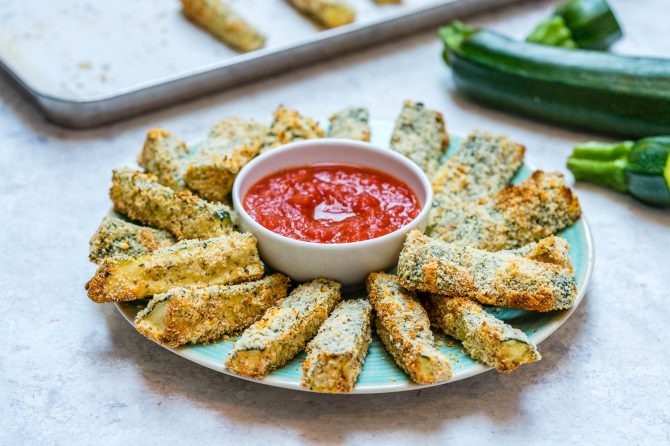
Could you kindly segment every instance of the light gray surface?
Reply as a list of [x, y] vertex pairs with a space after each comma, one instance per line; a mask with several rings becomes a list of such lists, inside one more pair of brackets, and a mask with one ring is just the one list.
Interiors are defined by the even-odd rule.
[[[0, 444], [287, 444], [296, 443], [345, 444], [483, 444], [668, 444], [670, 418], [668, 372], [670, 365], [667, 336], [670, 235], [670, 212], [650, 209], [626, 197], [581, 184], [575, 188], [594, 231], [597, 269], [584, 302], [569, 321], [540, 346], [545, 359], [508, 375], [489, 372], [471, 379], [415, 393], [361, 396], [319, 396], [267, 387], [227, 377], [185, 361], [136, 334], [111, 305], [95, 305], [86, 298], [82, 287], [95, 269], [86, 259], [88, 238], [110, 206], [107, 196], [111, 168], [133, 162], [148, 127], [163, 126], [190, 140], [202, 137], [212, 122], [231, 113], [268, 120], [270, 112], [280, 101], [313, 115], [323, 115], [354, 102], [368, 106], [376, 119], [394, 119], [404, 98], [422, 99], [429, 105], [444, 111], [450, 130], [463, 133], [477, 126], [506, 133], [528, 146], [527, 161], [545, 169], [562, 169], [571, 144], [594, 136], [563, 130], [478, 107], [452, 93], [450, 75], [439, 60], [440, 47], [432, 32], [270, 80], [93, 131], [66, 131], [45, 123], [33, 108], [0, 78], [0, 272], [2, 321], [0, 330]], [[629, 36], [618, 50], [670, 55], [666, 21], [670, 8], [665, 0], [648, 1], [643, 8], [636, 1], [614, 1]], [[515, 8], [474, 20], [520, 36], [548, 10], [548, 3]]]

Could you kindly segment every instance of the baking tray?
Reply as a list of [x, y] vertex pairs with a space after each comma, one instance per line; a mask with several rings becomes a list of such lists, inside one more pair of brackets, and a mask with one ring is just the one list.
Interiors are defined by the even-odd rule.
[[429, 30], [453, 18], [509, 3], [516, 0], [404, 0], [402, 4], [378, 6], [371, 0], [347, 0], [357, 11], [357, 20], [353, 24], [329, 30], [322, 30], [296, 12], [284, 0], [237, 0], [229, 3], [265, 33], [267, 40], [265, 49], [243, 54], [233, 51], [184, 18], [177, 0], [117, 0], [110, 2], [71, 0], [23, 0], [19, 1], [0, 1], [0, 65], [53, 122], [69, 127], [82, 128], [98, 125], [189, 98], [233, 86], [276, 73], [421, 30]]

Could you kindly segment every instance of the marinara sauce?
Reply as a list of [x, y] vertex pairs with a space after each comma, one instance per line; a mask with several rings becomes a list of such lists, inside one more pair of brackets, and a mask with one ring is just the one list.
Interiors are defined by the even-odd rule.
[[278, 234], [298, 240], [320, 243], [345, 243], [373, 239], [395, 231], [413, 220], [420, 212], [420, 204], [414, 192], [403, 182], [383, 172], [354, 165], [336, 164], [320, 164], [283, 170], [262, 179], [250, 188], [243, 200], [245, 210], [256, 221], [266, 228]]

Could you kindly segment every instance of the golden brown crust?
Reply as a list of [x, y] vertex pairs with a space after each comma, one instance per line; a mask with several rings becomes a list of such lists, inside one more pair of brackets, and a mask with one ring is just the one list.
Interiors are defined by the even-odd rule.
[[171, 134], [169, 131], [159, 128], [155, 128], [148, 131], [146, 137], [142, 150], [138, 158], [138, 164], [148, 172], [154, 174], [161, 185], [165, 186], [177, 191], [185, 188], [183, 173], [185, 167], [184, 158], [189, 154], [189, 150], [184, 141]]
[[273, 114], [274, 118], [269, 132], [261, 152], [269, 150], [291, 142], [309, 139], [320, 138], [324, 137], [324, 132], [317, 122], [308, 117], [302, 115], [297, 111], [280, 105]]
[[569, 308], [573, 305], [577, 292], [571, 266], [542, 262], [520, 255], [514, 251], [501, 251], [494, 253], [469, 247], [446, 243], [423, 235], [415, 230], [408, 235], [400, 255], [398, 269], [399, 283], [409, 290], [460, 297], [469, 297], [481, 303], [497, 306], [539, 311], [548, 311]]
[[95, 302], [108, 302], [137, 300], [181, 286], [203, 286], [231, 284], [258, 279], [263, 275], [263, 266], [258, 255], [255, 238], [250, 234], [235, 233], [231, 235], [202, 241], [196, 240], [187, 241], [143, 255], [131, 257], [114, 257], [103, 260], [95, 274], [86, 286], [89, 298]]

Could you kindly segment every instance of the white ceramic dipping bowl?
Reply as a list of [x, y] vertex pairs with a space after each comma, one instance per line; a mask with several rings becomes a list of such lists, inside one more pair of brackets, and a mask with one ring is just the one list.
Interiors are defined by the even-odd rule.
[[[270, 151], [256, 158], [244, 167], [236, 178], [232, 194], [234, 206], [239, 216], [239, 225], [242, 230], [250, 232], [256, 236], [261, 257], [271, 267], [286, 274], [296, 281], [302, 282], [321, 277], [333, 279], [348, 287], [363, 283], [369, 272], [388, 270], [396, 264], [406, 235], [410, 230], [417, 228], [423, 231], [427, 225], [432, 201], [432, 191], [430, 183], [424, 172], [411, 161], [394, 151], [362, 142], [338, 139], [315, 139], [288, 144]], [[251, 187], [260, 180], [283, 169], [299, 167], [316, 164], [344, 164], [361, 166], [382, 171], [402, 181], [412, 189], [420, 202], [421, 210], [418, 216], [402, 228], [378, 238], [351, 243], [325, 244], [297, 240], [274, 233], [253, 220], [243, 207], [243, 199]]]

